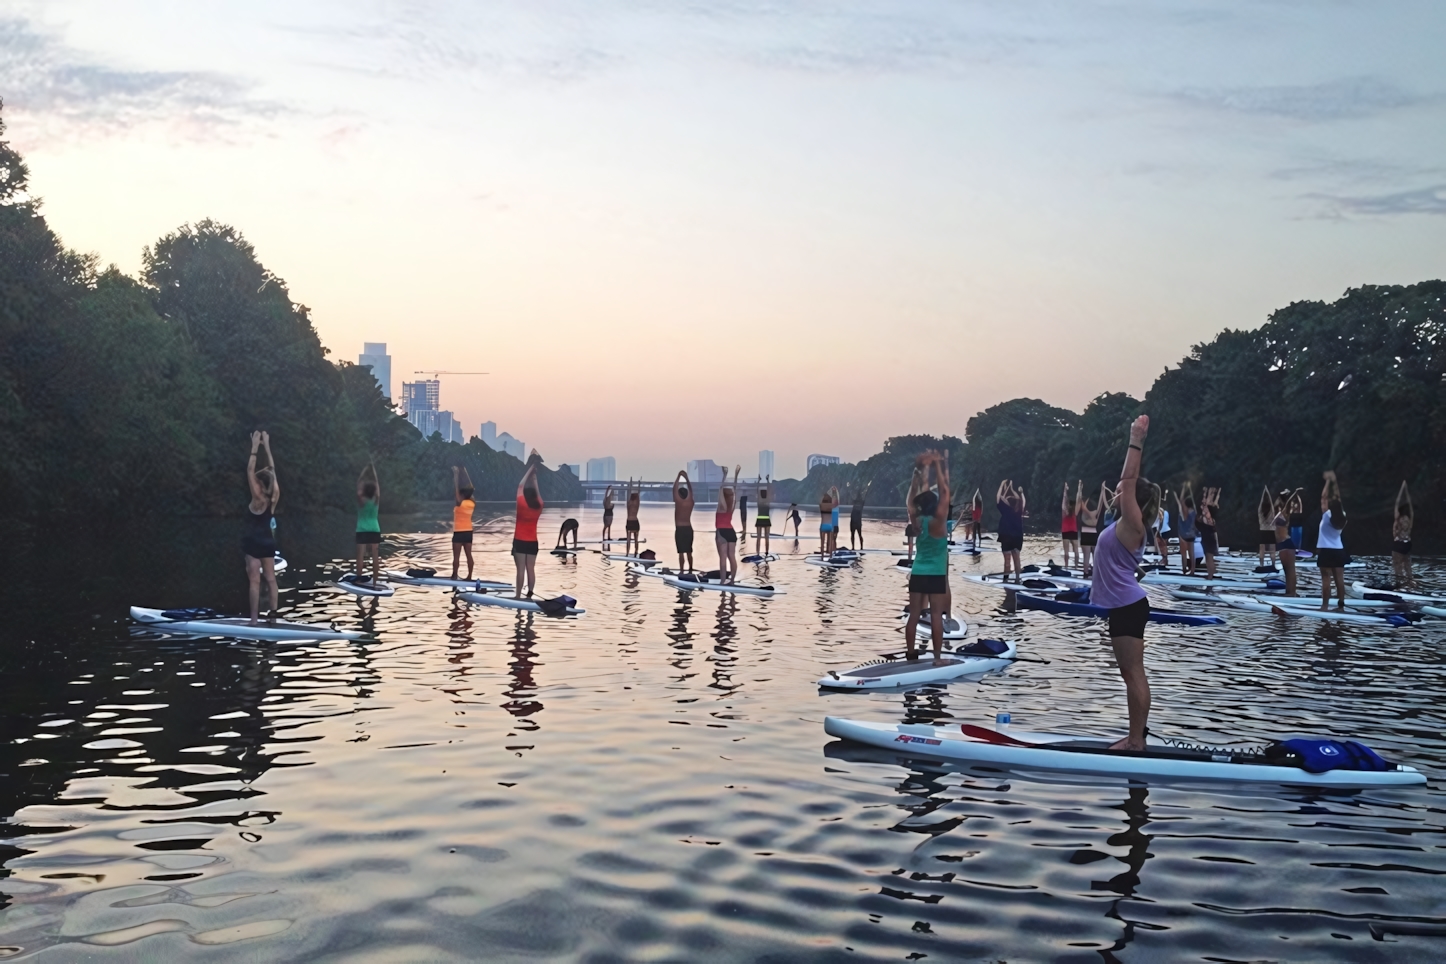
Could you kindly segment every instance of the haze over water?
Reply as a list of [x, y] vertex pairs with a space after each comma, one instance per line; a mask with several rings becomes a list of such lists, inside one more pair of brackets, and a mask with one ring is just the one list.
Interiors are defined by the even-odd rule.
[[[1, 689], [12, 738], [1, 744], [0, 954], [40, 961], [708, 960], [713, 961], [1200, 960], [1437, 961], [1441, 938], [1389, 934], [1393, 924], [1446, 924], [1442, 820], [1442, 627], [1431, 624], [1391, 631], [1232, 614], [1224, 628], [1150, 627], [1147, 658], [1155, 693], [1154, 731], [1195, 739], [1266, 739], [1288, 730], [1347, 735], [1428, 773], [1426, 788], [1327, 795], [1273, 787], [1202, 788], [1051, 779], [984, 770], [949, 772], [834, 743], [822, 731], [823, 716], [986, 723], [1005, 708], [1022, 728], [1115, 734], [1124, 724], [1123, 693], [1098, 624], [997, 610], [1001, 595], [955, 579], [956, 605], [978, 635], [1019, 639], [1021, 655], [1050, 661], [912, 693], [820, 694], [814, 680], [896, 648], [904, 578], [883, 555], [834, 573], [787, 555], [759, 575], [788, 591], [771, 599], [681, 594], [594, 555], [538, 561], [540, 589], [576, 595], [589, 613], [568, 621], [456, 605], [444, 591], [399, 587], [394, 597], [364, 604], [325, 585], [351, 520], [284, 520], [286, 615], [369, 630], [370, 641], [287, 644], [164, 638], [127, 629], [126, 605], [210, 604], [234, 609], [242, 598], [232, 522], [154, 527], [127, 569], [98, 556], [95, 575], [76, 579], [39, 558], [5, 585], [31, 603], [0, 629]], [[385, 520], [390, 560], [438, 563], [447, 556], [446, 515]], [[507, 576], [507, 525], [478, 538], [480, 576]], [[666, 559], [671, 510], [645, 507], [643, 532]], [[898, 520], [869, 519], [869, 545], [898, 547]], [[993, 570], [988, 552], [980, 563], [953, 559], [954, 573]], [[1055, 545], [1032, 539], [1025, 554], [1043, 562]], [[571, 509], [594, 537], [599, 514]], [[563, 513], [548, 509], [540, 531], [553, 534]], [[47, 610], [35, 598], [76, 600]]]

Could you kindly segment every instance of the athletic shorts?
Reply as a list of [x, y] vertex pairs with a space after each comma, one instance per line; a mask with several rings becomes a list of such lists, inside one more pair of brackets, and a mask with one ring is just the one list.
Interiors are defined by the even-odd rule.
[[539, 552], [539, 543], [535, 540], [522, 540], [514, 538], [512, 542], [512, 553], [515, 555], [529, 555], [536, 556]]
[[1074, 542], [1078, 540], [1080, 534], [1076, 531], [1073, 530], [1069, 531], [1062, 531], [1061, 536], [1063, 540]]
[[1294, 541], [1287, 539], [1276, 542], [1276, 548], [1278, 552], [1288, 551], [1286, 550], [1294, 551], [1295, 549]]
[[1150, 611], [1148, 598], [1142, 598], [1134, 603], [1123, 607], [1109, 609], [1109, 634], [1112, 638], [1123, 637], [1143, 638]]
[[757, 529], [771, 530], [771, 522], [769, 517], [765, 516], [756, 517], [755, 524]]
[[1262, 546], [1273, 546], [1276, 542], [1274, 530], [1259, 530], [1258, 537], [1258, 543]]
[[467, 531], [454, 531], [451, 542], [455, 545], [472, 545], [474, 532], [469, 530]]
[[1003, 552], [1020, 551], [1022, 548], [1022, 536], [998, 534], [999, 550]]
[[677, 526], [675, 530], [675, 546], [678, 553], [683, 554], [691, 554], [693, 551], [694, 531], [691, 526]]
[[249, 537], [243, 537], [241, 545], [244, 555], [260, 560], [273, 559], [278, 549], [273, 539], [257, 539]]
[[1398, 541], [1392, 542], [1392, 552], [1409, 556], [1412, 550], [1412, 540]]
[[1097, 545], [1098, 535], [1098, 531], [1081, 531], [1079, 535], [1081, 547], [1094, 547]]
[[1169, 528], [1160, 533], [1159, 537], [1167, 541], [1176, 537], [1176, 532], [1173, 528]]
[[628, 519], [625, 524], [625, 532], [640, 532], [640, 521], [636, 519]]
[[727, 543], [735, 543], [739, 540], [735, 529], [731, 527], [721, 528], [716, 530], [716, 537]]
[[1201, 542], [1203, 551], [1208, 554], [1213, 555], [1217, 554], [1219, 549], [1217, 533], [1213, 532], [1206, 532], [1201, 534]]
[[605, 510], [603, 514], [603, 526], [609, 526], [613, 523], [614, 514], [612, 510]]
[[381, 532], [355, 532], [355, 543], [358, 545], [379, 545], [381, 541]]
[[821, 523], [819, 527], [819, 532], [825, 534], [831, 533], [834, 531], [831, 523]]
[[1344, 549], [1326, 548], [1317, 548], [1316, 553], [1316, 563], [1318, 568], [1323, 570], [1328, 569], [1343, 568], [1347, 560], [1347, 554]]
[[908, 583], [908, 589], [911, 594], [941, 595], [949, 592], [948, 586], [947, 575], [933, 575], [911, 574]]
[[857, 522], [850, 520], [850, 532], [861, 532], [862, 528], [862, 524], [861, 521]]

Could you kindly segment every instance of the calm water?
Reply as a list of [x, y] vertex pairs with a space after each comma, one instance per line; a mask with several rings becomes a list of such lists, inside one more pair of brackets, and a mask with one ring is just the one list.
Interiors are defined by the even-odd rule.
[[[1217, 629], [1150, 628], [1155, 730], [1194, 738], [1267, 738], [1285, 730], [1346, 734], [1429, 773], [1428, 788], [1327, 795], [1265, 787], [1211, 789], [1030, 778], [999, 772], [948, 772], [835, 743], [822, 732], [823, 716], [987, 722], [1004, 707], [1022, 728], [1119, 733], [1124, 695], [1097, 624], [997, 610], [1003, 596], [956, 581], [956, 606], [982, 634], [1017, 638], [1030, 658], [999, 675], [908, 693], [821, 695], [816, 677], [896, 648], [904, 578], [883, 555], [834, 573], [785, 555], [766, 575], [789, 594], [769, 599], [681, 593], [595, 556], [539, 559], [540, 588], [577, 596], [589, 613], [576, 621], [457, 605], [443, 590], [400, 587], [393, 598], [360, 602], [325, 585], [332, 555], [350, 550], [347, 522], [284, 522], [281, 541], [294, 565], [281, 579], [288, 615], [370, 630], [374, 641], [291, 644], [155, 638], [127, 628], [126, 604], [242, 606], [245, 585], [230, 523], [155, 534], [60, 574], [49, 561], [10, 575], [0, 647], [5, 732], [0, 754], [0, 956], [51, 961], [461, 961], [465, 960], [948, 961], [1434, 961], [1446, 957], [1446, 938], [1399, 932], [1446, 921], [1442, 778], [1445, 625], [1390, 631], [1301, 623], [1289, 629], [1245, 613]], [[448, 536], [426, 533], [388, 538], [396, 562], [447, 559]], [[479, 575], [510, 577], [506, 529], [479, 539]], [[670, 556], [670, 509], [645, 509], [644, 530], [662, 557]], [[897, 548], [898, 527], [870, 520], [870, 544]], [[955, 559], [956, 572], [999, 567], [988, 553], [980, 564]], [[595, 537], [597, 513], [586, 510], [583, 534]], [[441, 533], [439, 522], [391, 522]]]

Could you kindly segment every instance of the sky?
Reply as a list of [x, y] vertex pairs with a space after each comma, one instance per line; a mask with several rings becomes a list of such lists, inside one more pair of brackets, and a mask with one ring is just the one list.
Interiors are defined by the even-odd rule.
[[388, 343], [396, 392], [416, 369], [489, 373], [442, 379], [442, 401], [473, 434], [486, 419], [538, 449], [551, 465], [612, 454], [622, 476], [668, 477], [689, 458], [756, 468], [759, 449], [776, 451], [778, 476], [801, 475], [807, 453], [867, 458], [892, 434], [963, 434], [971, 414], [1012, 397], [1033, 397], [1076, 410], [1107, 390], [1142, 395], [1159, 373], [1225, 328], [1252, 328], [1294, 300], [1332, 300], [1359, 284], [1406, 284], [1442, 276], [1446, 244], [1446, 6], [1435, 1], [933, 2], [612, 2], [122, 2], [0, 1], [0, 89], [9, 139], [26, 156], [45, 215], [67, 245], [136, 274], [145, 247], [176, 227], [209, 217], [237, 226], [311, 314], [331, 357], [355, 361], [366, 341]]

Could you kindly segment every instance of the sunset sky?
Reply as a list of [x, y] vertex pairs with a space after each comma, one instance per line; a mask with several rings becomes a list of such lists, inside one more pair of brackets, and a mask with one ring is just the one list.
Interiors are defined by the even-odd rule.
[[1142, 393], [1162, 370], [1225, 327], [1252, 327], [1292, 300], [1337, 298], [1347, 287], [1441, 278], [1446, 252], [1446, 7], [1438, 2], [797, 2], [236, 3], [0, 2], [0, 91], [11, 142], [26, 156], [46, 216], [68, 245], [136, 273], [144, 246], [181, 224], [211, 217], [239, 227], [312, 316], [333, 357], [355, 360], [365, 340], [389, 343], [396, 387], [417, 368], [487, 371], [488, 377], [443, 380], [443, 400], [473, 433], [490, 418], [556, 463], [613, 454], [621, 473], [663, 477], [694, 457], [755, 467], [759, 448], [776, 449], [780, 475], [800, 475], [807, 452], [864, 458], [892, 434], [963, 432], [970, 414], [1009, 397], [1029, 396], [1077, 409], [1103, 391]]

